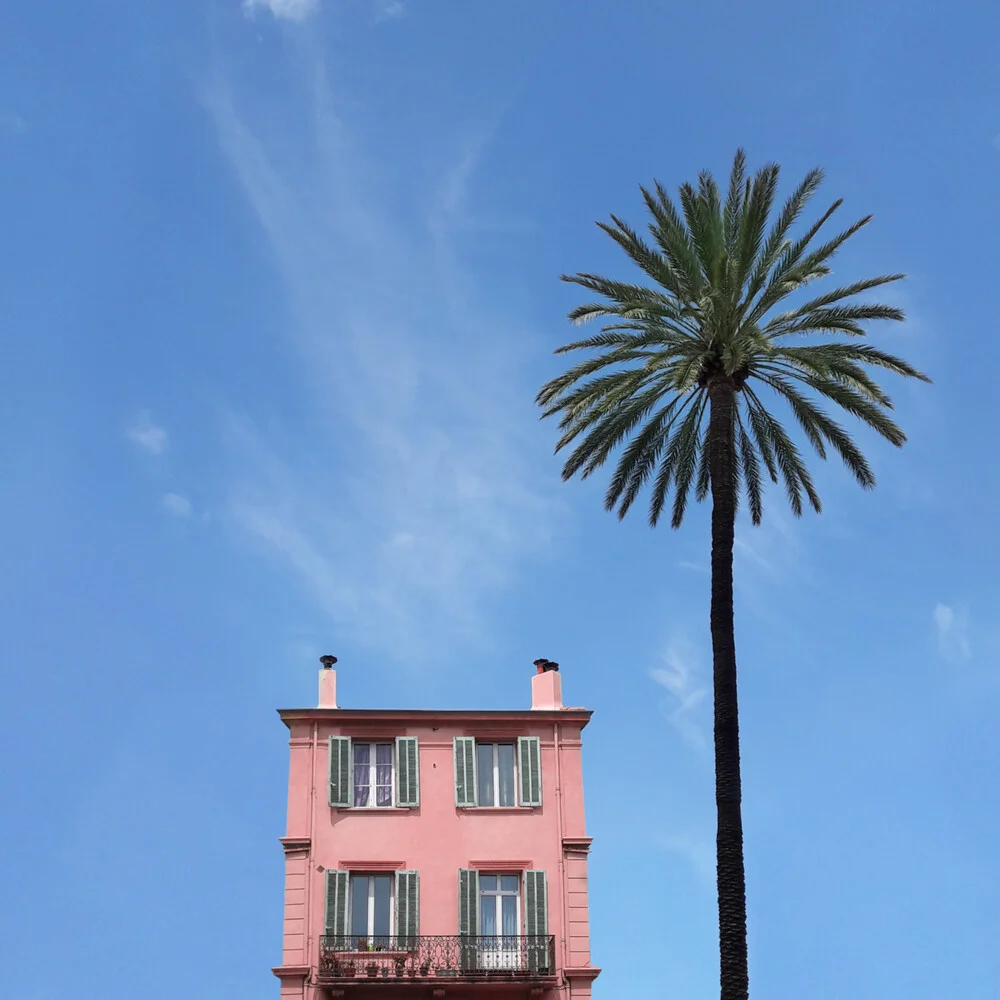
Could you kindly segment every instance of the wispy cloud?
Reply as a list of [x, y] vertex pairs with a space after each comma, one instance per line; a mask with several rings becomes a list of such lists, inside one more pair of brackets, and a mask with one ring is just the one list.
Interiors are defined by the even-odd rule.
[[938, 602], [935, 607], [932, 616], [937, 635], [939, 651], [946, 660], [952, 663], [968, 661], [972, 655], [971, 645], [969, 637], [969, 611]]
[[668, 711], [668, 719], [687, 743], [697, 749], [705, 749], [707, 741], [698, 710], [709, 692], [696, 650], [689, 642], [674, 638], [668, 644], [663, 656], [665, 666], [651, 669], [650, 674], [651, 678], [669, 692], [673, 699]]
[[9, 136], [14, 136], [19, 135], [27, 130], [27, 124], [21, 116], [13, 112], [0, 112], [0, 133]]
[[254, 16], [258, 10], [268, 10], [277, 19], [282, 19], [292, 21], [302, 21], [316, 12], [319, 7], [319, 0], [243, 0], [243, 11], [249, 17]]
[[520, 344], [515, 324], [477, 301], [450, 241], [463, 211], [481, 144], [466, 148], [436, 193], [427, 193], [430, 220], [425, 230], [409, 230], [381, 211], [391, 179], [380, 175], [378, 199], [367, 188], [378, 167], [363, 159], [346, 124], [332, 110], [333, 101], [321, 65], [314, 66], [314, 91], [302, 97], [309, 110], [310, 131], [278, 134], [254, 126], [254, 107], [240, 102], [226, 85], [211, 91], [207, 100], [225, 153], [273, 249], [294, 312], [295, 344], [306, 364], [305, 382], [312, 394], [315, 435], [262, 433], [247, 414], [230, 414], [228, 438], [235, 461], [230, 512], [249, 535], [299, 575], [341, 628], [369, 646], [417, 655], [438, 645], [440, 631], [477, 633], [481, 602], [509, 582], [521, 562], [547, 541], [555, 507], [540, 483], [546, 447], [536, 434], [531, 388], [517, 383]]
[[148, 412], [144, 411], [136, 416], [130, 423], [126, 432], [127, 437], [139, 447], [151, 454], [158, 455], [164, 452], [168, 444], [168, 433], [164, 428], [153, 423]]
[[192, 506], [190, 501], [182, 495], [171, 492], [165, 494], [162, 499], [163, 507], [171, 514], [178, 517], [188, 517], [192, 512]]
[[716, 874], [715, 846], [710, 836], [690, 833], [666, 835], [658, 837], [657, 842], [661, 848], [680, 857], [691, 865], [700, 880], [708, 887], [714, 886]]
[[398, 18], [402, 16], [405, 12], [406, 6], [403, 0], [377, 0], [376, 9], [376, 21], [381, 22]]

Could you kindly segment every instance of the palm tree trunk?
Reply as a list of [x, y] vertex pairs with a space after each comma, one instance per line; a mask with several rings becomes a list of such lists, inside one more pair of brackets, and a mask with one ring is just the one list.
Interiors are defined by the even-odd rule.
[[736, 501], [734, 429], [736, 386], [730, 377], [717, 374], [708, 385], [710, 412], [708, 435], [712, 499], [711, 604], [710, 612], [713, 656], [714, 720], [717, 820], [717, 881], [719, 917], [721, 1000], [748, 1000], [748, 978], [745, 876], [743, 850], [738, 710], [733, 591], [733, 557]]

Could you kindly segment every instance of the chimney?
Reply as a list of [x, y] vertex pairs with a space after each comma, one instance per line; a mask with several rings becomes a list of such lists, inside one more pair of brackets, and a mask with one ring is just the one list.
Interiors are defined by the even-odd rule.
[[537, 672], [532, 678], [532, 710], [550, 710], [563, 708], [561, 684], [561, 679], [558, 671], [559, 664], [544, 658], [533, 661]]
[[319, 693], [318, 708], [325, 709], [334, 709], [338, 708], [336, 697], [336, 671], [332, 668], [337, 662], [337, 657], [330, 655], [325, 655], [319, 658], [323, 668], [319, 672]]

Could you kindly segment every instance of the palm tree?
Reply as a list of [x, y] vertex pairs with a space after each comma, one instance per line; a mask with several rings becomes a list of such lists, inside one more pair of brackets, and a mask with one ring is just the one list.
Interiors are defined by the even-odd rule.
[[651, 485], [649, 520], [655, 527], [671, 494], [671, 526], [681, 526], [692, 485], [698, 502], [711, 495], [711, 607], [717, 824], [717, 876], [722, 1000], [745, 1000], [749, 996], [733, 592], [734, 517], [743, 495], [754, 525], [763, 517], [763, 474], [783, 486], [794, 515], [801, 515], [805, 501], [818, 513], [822, 504], [796, 442], [766, 404], [782, 399], [820, 459], [832, 448], [865, 490], [876, 482], [868, 462], [846, 431], [819, 405], [823, 399], [862, 421], [893, 445], [902, 446], [906, 436], [888, 416], [893, 404], [872, 376], [876, 368], [924, 381], [930, 380], [906, 362], [864, 343], [866, 321], [904, 319], [898, 307], [846, 301], [904, 276], [891, 274], [860, 280], [809, 299], [794, 295], [815, 279], [827, 276], [836, 251], [872, 219], [868, 215], [819, 246], [813, 240], [842, 203], [839, 199], [797, 238], [789, 234], [823, 177], [821, 169], [810, 171], [772, 219], [780, 167], [769, 163], [749, 179], [742, 149], [734, 159], [725, 204], [712, 174], [703, 171], [696, 187], [685, 183], [679, 190], [680, 212], [660, 183], [642, 193], [649, 216], [650, 243], [617, 217], [599, 225], [641, 270], [648, 283], [632, 284], [586, 273], [562, 277], [599, 295], [602, 301], [579, 306], [568, 315], [575, 324], [610, 316], [598, 335], [562, 346], [557, 352], [596, 351], [544, 386], [536, 397], [545, 417], [559, 415], [557, 452], [574, 444], [561, 472], [564, 480], [592, 475], [616, 451], [618, 456], [604, 505], [623, 519], [646, 484]]

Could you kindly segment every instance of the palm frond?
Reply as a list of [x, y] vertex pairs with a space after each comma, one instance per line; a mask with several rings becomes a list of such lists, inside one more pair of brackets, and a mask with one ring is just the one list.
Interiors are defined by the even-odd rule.
[[[672, 527], [678, 528], [682, 522], [687, 503], [691, 483], [695, 475], [698, 460], [699, 450], [703, 446], [699, 438], [699, 427], [705, 407], [704, 396], [692, 408], [678, 430], [672, 443], [676, 451], [674, 475], [674, 498], [671, 521]], [[655, 525], [651, 518], [651, 524]]]
[[653, 220], [649, 226], [649, 230], [669, 262], [683, 282], [684, 296], [689, 302], [695, 303], [699, 301], [703, 280], [692, 241], [677, 210], [669, 196], [659, 183], [655, 182], [656, 196], [643, 187], [639, 188]]
[[768, 275], [775, 266], [787, 244], [786, 239], [791, 226], [795, 223], [823, 179], [823, 171], [818, 167], [809, 172], [796, 190], [786, 201], [770, 232], [750, 277], [740, 311], [744, 312], [764, 285]]
[[856, 304], [852, 305], [840, 305], [814, 309], [807, 313], [794, 310], [775, 317], [764, 326], [762, 332], [771, 339], [792, 334], [841, 332], [856, 336], [865, 336], [866, 332], [861, 323], [880, 320], [901, 321], [905, 318], [902, 311], [895, 307], [878, 304]]
[[616, 370], [579, 385], [572, 392], [566, 393], [569, 388], [604, 368], [638, 361], [644, 364], [647, 357], [647, 352], [624, 348], [589, 358], [544, 385], [536, 397], [536, 404], [545, 407], [542, 417], [549, 417], [561, 411], [570, 411], [587, 397], [611, 390], [626, 377], [635, 374], [630, 370]]
[[685, 397], [676, 396], [655, 415], [624, 451], [619, 461], [605, 496], [605, 509], [611, 511], [617, 506], [619, 519], [624, 518], [659, 460], [672, 428], [688, 407], [697, 400], [696, 394]]
[[650, 248], [640, 236], [620, 218], [611, 214], [612, 226], [598, 221], [597, 226], [613, 239], [647, 275], [678, 298], [682, 298], [684, 294], [684, 285], [667, 259], [661, 254]]
[[[893, 402], [873, 375], [878, 370], [927, 382], [929, 378], [906, 361], [862, 342], [873, 321], [903, 321], [903, 311], [891, 304], [859, 302], [857, 297], [902, 279], [896, 272], [849, 282], [795, 304], [788, 297], [830, 273], [833, 256], [872, 219], [867, 215], [817, 246], [814, 241], [841, 205], [838, 199], [798, 235], [792, 232], [823, 178], [821, 169], [811, 170], [776, 210], [779, 167], [768, 163], [749, 179], [743, 150], [736, 151], [724, 197], [711, 173], [702, 171], [696, 184], [681, 184], [676, 203], [659, 181], [640, 189], [649, 216], [648, 235], [641, 235], [617, 214], [598, 224], [639, 270], [639, 283], [583, 272], [562, 277], [596, 295], [570, 312], [571, 322], [604, 321], [599, 333], [564, 345], [557, 352], [585, 351], [588, 355], [545, 384], [536, 397], [544, 416], [558, 419], [557, 452], [567, 451], [562, 477], [589, 476], [617, 455], [604, 499], [606, 507], [624, 518], [646, 487], [650, 489], [649, 520], [655, 526], [671, 498], [671, 525], [681, 524], [691, 495], [701, 502], [714, 492], [705, 416], [709, 395], [724, 378], [734, 400], [731, 463], [736, 504], [745, 496], [753, 524], [763, 517], [764, 474], [784, 489], [793, 512], [799, 516], [807, 504], [819, 512], [822, 505], [800, 450], [780, 420], [762, 402], [757, 390], [763, 385], [788, 405], [798, 431], [821, 459], [834, 450], [864, 489], [875, 485], [871, 467], [849, 433], [826, 411], [830, 402], [898, 446], [906, 437], [890, 417]], [[796, 335], [814, 340], [792, 347]]]
[[767, 443], [782, 477], [790, 505], [795, 516], [801, 516], [803, 511], [802, 496], [804, 491], [815, 512], [821, 513], [822, 505], [811, 478], [802, 460], [800, 453], [779, 422], [767, 411], [753, 391], [744, 389], [752, 404], [750, 412], [758, 417], [760, 430]]
[[810, 358], [788, 358], [777, 351], [765, 362], [756, 362], [753, 369], [753, 375], [771, 372], [797, 380], [803, 378], [803, 373], [820, 377], [834, 379], [855, 390], [873, 402], [888, 409], [892, 409], [892, 400], [859, 364], [844, 360], [837, 360], [827, 363]]
[[891, 420], [886, 416], [882, 409], [858, 392], [836, 380], [809, 377], [804, 380], [813, 390], [826, 397], [869, 426], [895, 446], [900, 446], [907, 440], [904, 432]]
[[742, 477], [746, 491], [751, 520], [754, 525], [761, 524], [763, 509], [763, 483], [758, 455], [744, 426], [738, 409], [735, 410], [738, 453], [741, 459]]
[[768, 220], [774, 200], [780, 171], [776, 164], [768, 164], [757, 173], [752, 184], [750, 195], [744, 208], [742, 229], [736, 255], [736, 288], [742, 288], [751, 273], [761, 251]]
[[786, 399], [799, 423], [821, 458], [825, 458], [824, 438], [835, 448], [846, 466], [864, 489], [872, 489], [875, 485], [875, 477], [867, 461], [846, 432], [811, 401], [801, 394], [789, 380], [772, 375], [763, 380]]
[[614, 449], [618, 447], [631, 430], [654, 408], [660, 394], [655, 387], [622, 402], [607, 412], [602, 413], [598, 420], [589, 428], [583, 439], [573, 450], [565, 461], [562, 474], [565, 481], [578, 472], [584, 480], [603, 463]]
[[744, 207], [744, 188], [746, 181], [746, 155], [742, 149], [737, 149], [731, 170], [728, 192], [723, 215], [723, 224], [725, 235], [726, 252], [731, 263], [735, 261]]

